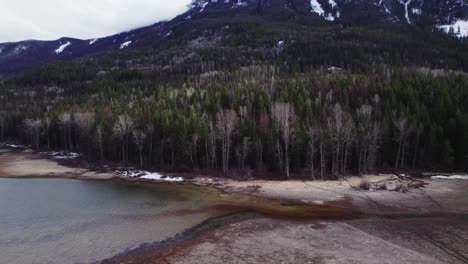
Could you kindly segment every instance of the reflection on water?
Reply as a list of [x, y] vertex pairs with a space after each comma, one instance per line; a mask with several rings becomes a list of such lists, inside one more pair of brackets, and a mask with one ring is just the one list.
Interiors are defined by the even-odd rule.
[[252, 210], [273, 216], [304, 218], [346, 217], [351, 214], [345, 209], [326, 207], [313, 207], [294, 204], [287, 204], [259, 198], [250, 198], [245, 196], [224, 194], [214, 189], [198, 187], [192, 185], [128, 183], [115, 182], [84, 181], [65, 179], [0, 179], [0, 263], [20, 264], [49, 263], [89, 263], [99, 261], [140, 245], [164, 240], [200, 223], [208, 218], [238, 211]]
[[71, 180], [63, 179], [0, 179], [0, 263], [87, 263], [100, 260], [141, 244], [165, 239], [207, 219], [211, 215], [198, 211], [190, 215], [176, 216], [179, 209], [197, 209], [210, 203], [210, 201], [190, 194], [171, 191], [163, 187], [145, 185]]

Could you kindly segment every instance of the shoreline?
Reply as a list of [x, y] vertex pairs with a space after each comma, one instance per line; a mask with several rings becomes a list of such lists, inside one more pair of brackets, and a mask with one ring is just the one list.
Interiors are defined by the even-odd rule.
[[[375, 243], [383, 243], [382, 239], [390, 241], [396, 240], [393, 233], [399, 234], [399, 229], [382, 237], [383, 231], [374, 231], [377, 227], [381, 228], [382, 223], [397, 223], [405, 228], [419, 222], [423, 225], [439, 222], [448, 223], [468, 234], [468, 228], [463, 227], [468, 219], [468, 198], [465, 194], [468, 189], [468, 180], [438, 180], [424, 179], [429, 185], [420, 189], [413, 189], [406, 193], [383, 191], [362, 191], [351, 188], [359, 183], [361, 177], [349, 177], [343, 181], [314, 182], [301, 180], [281, 181], [256, 180], [248, 181], [238, 181], [222, 178], [212, 178], [200, 176], [180, 182], [155, 181], [128, 177], [119, 177], [109, 172], [98, 172], [85, 168], [65, 166], [60, 162], [26, 150], [16, 150], [0, 155], [0, 177], [15, 178], [62, 178], [82, 180], [115, 181], [131, 183], [139, 183], [187, 185], [215, 189], [222, 193], [255, 199], [262, 199], [279, 203], [285, 207], [298, 205], [319, 208], [338, 208], [344, 212], [359, 213], [349, 218], [308, 217], [306, 222], [294, 222], [291, 217], [276, 217], [264, 208], [264, 212], [253, 207], [210, 218], [196, 226], [163, 241], [140, 245], [136, 249], [123, 252], [109, 259], [103, 260], [102, 263], [197, 263], [207, 246], [221, 255], [210, 263], [214, 263], [233, 254], [228, 248], [230, 243], [239, 243], [247, 245], [260, 238], [263, 243], [281, 234], [291, 236], [298, 240], [306, 233], [313, 237], [328, 229], [333, 233], [332, 237], [349, 233], [337, 247], [349, 242], [350, 247], [357, 242], [350, 243], [362, 230]], [[456, 255], [454, 260], [445, 263], [463, 263], [464, 257], [468, 258], [463, 249], [457, 248], [447, 253], [439, 253], [445, 258]], [[271, 249], [275, 246], [267, 243], [255, 249], [248, 247], [243, 249], [256, 259], [260, 251]], [[433, 260], [439, 258], [429, 250], [417, 247], [418, 252], [429, 258], [419, 257], [429, 263], [441, 263]], [[371, 182], [393, 177], [390, 175], [367, 176]], [[412, 240], [418, 246], [429, 242], [415, 236]], [[317, 247], [316, 254], [322, 256], [327, 249]], [[291, 254], [309, 254], [305, 248]], [[285, 252], [279, 259], [287, 259], [289, 255]], [[407, 242], [397, 239], [396, 246]], [[257, 233], [256, 237], [250, 237], [248, 233]], [[363, 263], [376, 263], [362, 260], [355, 256]], [[303, 229], [309, 225], [312, 229]], [[443, 227], [432, 227], [437, 230]], [[419, 229], [418, 225], [411, 229]], [[276, 239], [285, 238], [281, 236]]]

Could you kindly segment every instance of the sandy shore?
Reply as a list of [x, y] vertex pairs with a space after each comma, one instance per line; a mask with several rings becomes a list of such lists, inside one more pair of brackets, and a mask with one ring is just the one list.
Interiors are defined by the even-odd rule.
[[60, 177], [71, 178], [94, 179], [110, 179], [115, 177], [115, 173], [101, 173], [82, 168], [74, 168], [60, 165], [58, 161], [52, 160], [43, 155], [40, 155], [29, 150], [18, 150], [0, 155], [0, 177]]
[[[353, 188], [361, 181], [361, 177], [351, 177], [343, 181], [320, 182], [316, 181], [289, 181], [285, 182], [264, 180], [241, 182], [224, 179], [212, 179], [204, 177], [196, 177], [187, 183], [217, 188], [229, 193], [238, 193], [247, 195], [293, 201], [313, 205], [334, 206], [358, 211], [362, 213], [358, 218], [334, 221], [317, 219], [305, 222], [259, 217], [227, 223], [212, 230], [206, 230], [195, 236], [173, 243], [169, 246], [140, 251], [136, 254], [123, 254], [104, 263], [315, 263], [468, 263], [468, 180], [436, 180], [424, 179], [428, 184], [425, 188], [411, 190], [406, 193], [383, 191], [359, 191]], [[37, 154], [27, 151], [17, 151], [0, 155], [0, 176], [15, 177], [65, 177], [87, 179], [110, 179], [115, 177], [115, 173], [99, 173], [81, 168], [71, 168]], [[368, 176], [369, 181], [377, 181], [392, 177], [391, 175]]]

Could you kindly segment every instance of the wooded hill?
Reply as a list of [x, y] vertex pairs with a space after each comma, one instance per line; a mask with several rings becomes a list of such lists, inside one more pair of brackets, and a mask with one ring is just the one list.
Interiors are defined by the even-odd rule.
[[316, 24], [300, 17], [275, 20], [255, 16], [202, 18], [175, 26], [170, 36], [151, 47], [142, 47], [66, 62], [56, 62], [0, 82], [0, 123], [2, 139], [19, 140], [39, 149], [62, 149], [81, 152], [90, 160], [110, 160], [158, 170], [189, 171], [195, 169], [223, 172], [227, 175], [273, 175], [280, 172], [287, 177], [334, 178], [353, 173], [370, 173], [381, 170], [399, 169], [462, 170], [468, 168], [468, 74], [468, 45], [465, 40], [455, 39], [438, 32], [431, 33], [405, 28], [373, 28], [357, 26], [341, 27]]

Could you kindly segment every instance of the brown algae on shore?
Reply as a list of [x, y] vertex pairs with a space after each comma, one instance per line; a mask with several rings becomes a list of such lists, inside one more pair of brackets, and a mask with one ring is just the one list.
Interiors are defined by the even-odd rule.
[[340, 202], [334, 202], [332, 206], [327, 203], [312, 205], [289, 200], [279, 200], [234, 193], [227, 193], [212, 187], [205, 187], [188, 184], [158, 183], [147, 183], [157, 189], [161, 188], [171, 192], [176, 192], [202, 206], [194, 209], [182, 209], [171, 213], [183, 215], [203, 212], [218, 216], [240, 212], [250, 211], [262, 214], [269, 217], [296, 220], [334, 219], [348, 219], [359, 215], [359, 211], [350, 209], [344, 206], [339, 206]]

